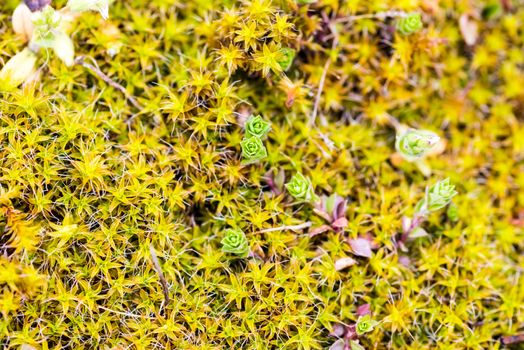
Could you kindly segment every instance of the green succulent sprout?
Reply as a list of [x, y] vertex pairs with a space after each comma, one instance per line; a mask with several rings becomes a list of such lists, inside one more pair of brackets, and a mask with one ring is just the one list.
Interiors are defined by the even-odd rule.
[[31, 20], [34, 26], [33, 37], [32, 42], [41, 47], [48, 48], [52, 48], [56, 42], [57, 35], [61, 34], [60, 26], [62, 22], [62, 15], [50, 6], [46, 6], [45, 8], [32, 14]]
[[109, 0], [68, 0], [67, 7], [73, 12], [78, 13], [88, 11], [98, 11], [105, 20], [109, 17], [108, 11], [109, 7]]
[[242, 154], [244, 159], [243, 164], [250, 164], [258, 161], [267, 157], [267, 151], [262, 141], [259, 137], [255, 136], [250, 137], [246, 138], [241, 141]]
[[291, 66], [296, 55], [296, 51], [294, 49], [288, 48], [284, 48], [280, 50], [282, 57], [278, 62], [283, 71], [287, 71]]
[[248, 256], [249, 252], [249, 244], [247, 239], [243, 231], [236, 229], [228, 229], [225, 231], [225, 235], [221, 242], [222, 246], [222, 252], [234, 254], [244, 258]]
[[450, 203], [453, 197], [458, 193], [455, 189], [455, 186], [450, 183], [450, 179], [446, 177], [446, 179], [438, 182], [429, 188], [426, 192], [426, 196], [417, 204], [416, 209], [419, 212], [433, 212], [439, 210], [443, 208]]
[[34, 26], [34, 31], [32, 43], [40, 47], [53, 49], [56, 55], [68, 66], [74, 65], [74, 46], [71, 39], [62, 29], [62, 15], [50, 6], [47, 6], [40, 11], [33, 13], [31, 19]]
[[292, 177], [291, 181], [285, 184], [285, 186], [289, 193], [295, 198], [299, 200], [302, 200], [310, 202], [315, 201], [319, 198], [315, 194], [311, 183], [308, 178], [301, 174], [302, 173], [297, 173]]
[[410, 35], [420, 30], [423, 26], [422, 18], [419, 13], [411, 13], [406, 16], [398, 20], [397, 25], [397, 29], [401, 34], [406, 35]]
[[398, 152], [408, 161], [414, 161], [422, 158], [430, 152], [440, 140], [440, 137], [436, 134], [430, 131], [424, 130], [409, 129], [409, 130], [397, 135], [395, 147]]
[[246, 133], [251, 136], [260, 138], [261, 139], [266, 136], [271, 129], [271, 123], [264, 121], [260, 115], [255, 116], [251, 115], [247, 121], [245, 127]]
[[365, 333], [371, 332], [378, 323], [377, 321], [372, 320], [370, 315], [364, 315], [366, 316], [362, 316], [357, 320], [356, 327], [356, 331], [358, 335], [361, 335]]

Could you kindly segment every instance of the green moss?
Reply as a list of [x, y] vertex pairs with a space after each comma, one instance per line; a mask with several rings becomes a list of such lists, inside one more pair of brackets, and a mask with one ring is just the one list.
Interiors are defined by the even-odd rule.
[[[432, 2], [320, 1], [304, 6], [288, 0], [216, 1], [133, 0], [111, 4], [107, 22], [96, 12], [85, 12], [75, 20], [71, 33], [76, 54], [124, 87], [125, 94], [82, 63], [67, 67], [58, 59], [41, 51], [38, 60], [40, 71], [34, 82], [0, 96], [0, 348], [19, 349], [23, 344], [39, 349], [325, 349], [337, 340], [328, 333], [357, 322], [359, 306], [368, 304], [376, 327], [352, 341], [368, 349], [498, 349], [501, 337], [524, 332], [524, 280], [520, 276], [524, 260], [524, 197], [523, 56], [524, 7], [521, 1], [485, 22], [475, 18], [479, 34], [474, 46], [465, 46], [458, 21], [462, 13], [479, 13], [492, 2], [449, 1]], [[404, 215], [412, 217], [416, 203], [424, 197], [426, 187], [448, 177], [456, 187], [454, 221], [442, 209], [422, 224], [429, 236], [407, 241], [405, 253], [395, 245]], [[308, 178], [318, 197], [338, 195], [347, 201], [347, 225], [335, 231], [314, 203], [298, 203], [283, 187], [298, 172]], [[432, 173], [425, 178], [415, 163], [404, 160], [394, 151], [398, 124], [436, 132], [443, 140], [424, 159]], [[244, 166], [241, 145], [250, 115], [261, 115], [272, 127], [263, 142], [268, 157]], [[12, 31], [10, 18], [15, 2], [0, 4], [0, 65], [26, 46]], [[397, 18], [379, 15], [386, 10], [423, 13], [424, 29], [408, 37], [394, 32]], [[221, 250], [224, 233], [229, 227], [244, 231], [250, 247], [249, 258], [235, 259]], [[368, 259], [355, 255], [347, 239], [372, 240], [373, 255]], [[288, 71], [280, 65], [285, 48], [297, 51]], [[352, 256], [358, 262], [337, 272], [335, 262]], [[150, 250], [155, 250], [163, 276], [159, 274]], [[62, 9], [66, 1], [55, 1], [55, 8]], [[308, 233], [327, 225], [320, 235]]]

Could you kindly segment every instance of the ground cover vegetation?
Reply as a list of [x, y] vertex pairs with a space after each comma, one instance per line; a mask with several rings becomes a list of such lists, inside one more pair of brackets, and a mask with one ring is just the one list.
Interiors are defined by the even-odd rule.
[[11, 349], [483, 349], [520, 348], [524, 339], [524, 124], [524, 3], [520, 0], [194, 0], [109, 1], [105, 0], [5, 0], [0, 3], [0, 317], [0, 348]]

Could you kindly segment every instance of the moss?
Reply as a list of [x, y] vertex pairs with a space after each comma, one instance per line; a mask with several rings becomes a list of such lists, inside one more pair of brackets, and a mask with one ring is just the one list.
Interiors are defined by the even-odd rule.
[[[67, 67], [57, 58], [40, 51], [38, 76], [33, 82], [1, 95], [0, 125], [0, 348], [77, 349], [321, 349], [330, 347], [340, 326], [346, 337], [359, 318], [359, 307], [368, 304], [375, 327], [357, 340], [365, 349], [500, 349], [500, 338], [524, 332], [524, 280], [520, 277], [524, 263], [524, 205], [523, 48], [524, 7], [521, 0], [482, 21], [477, 15], [493, 2], [449, 1], [320, 1], [301, 5], [289, 0], [217, 1], [132, 0], [112, 3], [107, 22], [93, 11], [78, 16], [71, 31], [76, 53], [126, 89], [124, 94], [82, 63]], [[426, 187], [448, 177], [456, 188], [452, 221], [443, 210], [429, 215], [423, 226], [428, 236], [407, 240], [403, 252], [394, 240], [402, 230], [402, 216], [413, 216], [416, 203], [424, 197]], [[429, 176], [395, 153], [396, 124], [435, 131], [444, 144], [424, 159]], [[254, 164], [242, 165], [241, 141], [245, 136], [244, 124], [250, 115], [261, 115], [272, 127], [264, 141], [268, 156]], [[342, 212], [323, 214], [318, 203], [298, 203], [283, 187], [299, 172], [309, 179], [318, 198], [342, 198]], [[0, 49], [2, 65], [26, 45], [12, 31], [9, 19], [17, 1], [0, 4]], [[222, 252], [220, 243], [229, 228], [245, 232], [251, 254], [243, 260]], [[421, 12], [424, 28], [408, 36], [394, 32], [400, 15]], [[459, 23], [464, 12], [479, 27], [474, 46], [466, 46]], [[350, 247], [353, 240], [368, 242], [372, 257], [363, 257]], [[283, 49], [297, 52], [288, 70], [282, 71]], [[337, 272], [335, 263], [350, 256], [358, 262]], [[62, 9], [65, 0], [52, 3]]]

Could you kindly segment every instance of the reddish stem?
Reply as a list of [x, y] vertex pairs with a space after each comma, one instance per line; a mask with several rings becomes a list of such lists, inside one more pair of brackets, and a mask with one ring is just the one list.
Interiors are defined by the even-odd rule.
[[417, 212], [414, 216], [412, 221], [408, 229], [404, 231], [399, 240], [400, 243], [405, 243], [409, 237], [409, 236], [414, 229], [418, 227], [424, 222], [426, 218], [425, 216], [418, 213]]

